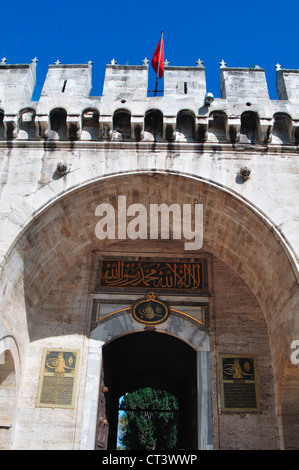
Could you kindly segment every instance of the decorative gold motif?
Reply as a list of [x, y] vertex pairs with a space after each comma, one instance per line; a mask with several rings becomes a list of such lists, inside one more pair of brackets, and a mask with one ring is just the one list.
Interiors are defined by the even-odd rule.
[[[63, 352], [59, 352], [58, 357], [52, 357], [46, 361], [46, 367], [49, 369], [54, 369], [54, 372], [56, 375], [60, 375], [64, 374], [67, 370], [74, 371], [74, 367], [68, 367], [65, 362], [63, 355]], [[72, 356], [68, 357], [68, 362], [71, 366], [73, 364], [74, 360]]]
[[240, 362], [240, 358], [235, 358], [233, 362], [233, 363], [224, 365], [223, 370], [227, 375], [232, 376], [233, 379], [242, 379], [248, 376], [252, 378], [253, 374], [248, 372], [251, 368], [250, 364], [248, 360], [246, 360], [243, 366], [243, 371]]
[[169, 314], [169, 310], [167, 304], [157, 299], [154, 293], [150, 291], [145, 297], [145, 299], [141, 299], [136, 302], [132, 307], [132, 316], [137, 322], [149, 325], [154, 325], [162, 323], [166, 321]]

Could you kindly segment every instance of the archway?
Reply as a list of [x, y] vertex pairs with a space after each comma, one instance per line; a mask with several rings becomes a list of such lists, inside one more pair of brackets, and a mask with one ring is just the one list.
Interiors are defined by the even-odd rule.
[[[18, 339], [22, 352], [43, 338], [49, 338], [60, 335], [65, 338], [64, 326], [69, 335], [85, 334], [85, 311], [78, 311], [78, 323], [74, 322], [74, 309], [66, 305], [65, 312], [59, 313], [57, 330], [47, 328], [51, 318], [43, 307], [44, 302], [58, 281], [81, 260], [86, 260], [95, 249], [105, 253], [113, 250], [118, 254], [131, 251], [130, 240], [117, 244], [115, 240], [100, 241], [95, 237], [94, 228], [96, 223], [95, 208], [102, 202], [115, 203], [118, 194], [127, 195], [128, 203], [141, 202], [147, 209], [151, 201], [162, 202], [185, 204], [198, 202], [204, 205], [204, 250], [219, 261], [219, 281], [225, 278], [222, 274], [228, 266], [236, 277], [232, 278], [232, 285], [238, 276], [248, 288], [241, 300], [245, 302], [249, 292], [258, 305], [253, 308], [260, 308], [266, 323], [262, 330], [268, 332], [264, 342], [271, 349], [271, 362], [273, 366], [277, 415], [280, 420], [280, 432], [290, 436], [293, 429], [292, 423], [286, 419], [283, 401], [288, 394], [288, 385], [284, 385], [285, 393], [281, 393], [281, 379], [288, 365], [294, 369], [294, 382], [298, 383], [297, 367], [289, 364], [289, 346], [298, 328], [297, 315], [298, 287], [292, 251], [270, 220], [247, 201], [228, 190], [208, 181], [186, 175], [170, 174], [152, 172], [147, 174], [141, 172], [109, 177], [90, 182], [59, 197], [35, 215], [31, 223], [26, 227], [6, 257], [1, 274], [1, 286], [5, 296], [2, 307], [7, 324], [11, 331]], [[181, 259], [185, 255], [183, 246], [171, 239], [165, 246], [161, 240], [148, 242], [135, 240], [134, 253], [154, 252], [173, 253]], [[299, 404], [295, 397], [291, 411], [293, 416], [298, 414]], [[100, 349], [112, 336], [100, 340], [94, 348]], [[226, 347], [233, 345], [238, 333], [234, 330], [235, 336], [226, 341]], [[225, 435], [226, 423], [223, 419], [223, 427], [218, 434]], [[291, 388], [290, 374], [284, 375]], [[28, 338], [20, 334], [28, 329]], [[69, 277], [65, 285], [66, 292], [70, 281]], [[253, 335], [261, 331], [255, 327]], [[87, 286], [87, 269], [84, 273]], [[228, 322], [233, 318], [229, 311]], [[21, 430], [16, 438], [21, 440]], [[240, 295], [238, 288], [235, 295]]]
[[19, 380], [20, 366], [17, 348], [13, 338], [9, 336], [4, 336], [0, 341], [0, 450], [5, 450], [10, 446], [15, 423], [15, 410], [17, 399], [17, 392], [19, 384]]
[[197, 408], [197, 394], [196, 351], [184, 342], [167, 334], [151, 331], [144, 331], [124, 336], [108, 343], [103, 349], [103, 359], [104, 381], [107, 390], [106, 407], [107, 418], [109, 423], [108, 449], [115, 449], [116, 445], [118, 413], [118, 402], [120, 397], [126, 393], [144, 387], [160, 388], [171, 393], [178, 398], [179, 408], [178, 449], [197, 449], [197, 428], [196, 424]]

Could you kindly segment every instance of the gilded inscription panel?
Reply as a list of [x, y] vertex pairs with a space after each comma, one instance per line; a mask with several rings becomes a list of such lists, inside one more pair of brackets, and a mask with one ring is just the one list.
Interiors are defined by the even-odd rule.
[[108, 260], [103, 258], [100, 262], [97, 288], [111, 289], [112, 288], [139, 288], [157, 290], [161, 289], [182, 291], [187, 290], [192, 290], [196, 292], [202, 292], [207, 289], [207, 268], [205, 259], [194, 262], [149, 261], [118, 260], [114, 259]]
[[73, 408], [74, 406], [75, 395], [77, 374], [79, 357], [79, 351], [67, 350], [55, 350], [45, 349], [43, 354], [37, 402], [37, 406], [42, 407]]
[[244, 412], [260, 412], [259, 387], [256, 360], [255, 356], [235, 355], [220, 355], [219, 360], [220, 386], [221, 398], [221, 411]]

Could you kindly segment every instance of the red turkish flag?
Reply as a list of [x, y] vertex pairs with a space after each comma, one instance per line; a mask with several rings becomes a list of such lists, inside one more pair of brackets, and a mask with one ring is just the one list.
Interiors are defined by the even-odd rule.
[[[156, 48], [151, 64], [155, 72], [157, 73], [159, 67], [159, 75], [158, 73], [159, 78], [162, 78], [164, 71], [164, 45], [163, 38], [161, 38]], [[159, 56], [160, 58], [160, 63], [159, 60]]]

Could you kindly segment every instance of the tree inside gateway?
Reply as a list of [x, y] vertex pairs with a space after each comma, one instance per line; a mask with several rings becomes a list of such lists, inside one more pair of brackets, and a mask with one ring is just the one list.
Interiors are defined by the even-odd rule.
[[128, 393], [121, 399], [120, 406], [122, 414], [119, 420], [119, 441], [121, 444], [120, 449], [127, 450], [176, 450], [178, 429], [178, 401], [175, 396], [163, 390], [154, 389], [147, 387]]

